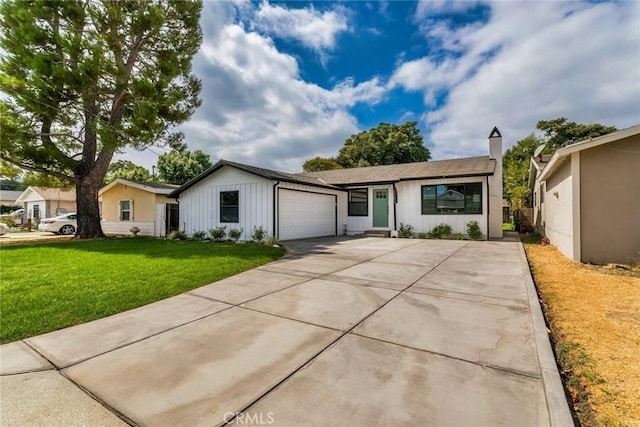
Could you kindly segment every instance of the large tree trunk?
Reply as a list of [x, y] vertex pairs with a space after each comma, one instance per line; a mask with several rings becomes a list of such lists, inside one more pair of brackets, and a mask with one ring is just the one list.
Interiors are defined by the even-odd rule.
[[105, 236], [101, 227], [100, 212], [99, 213], [98, 193], [102, 180], [95, 177], [91, 175], [77, 178], [76, 189], [77, 217], [77, 223], [78, 227], [76, 231], [76, 239], [81, 239], [100, 238]]

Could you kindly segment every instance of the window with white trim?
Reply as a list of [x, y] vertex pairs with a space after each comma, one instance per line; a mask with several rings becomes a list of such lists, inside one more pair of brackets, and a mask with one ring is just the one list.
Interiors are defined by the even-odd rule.
[[422, 215], [443, 214], [482, 214], [482, 183], [462, 183], [460, 184], [452, 184], [432, 185], [422, 186]]
[[133, 201], [131, 200], [120, 200], [119, 205], [119, 210], [120, 212], [119, 217], [120, 221], [133, 221]]
[[368, 216], [368, 188], [362, 189], [353, 189], [349, 190], [348, 197], [348, 216]]

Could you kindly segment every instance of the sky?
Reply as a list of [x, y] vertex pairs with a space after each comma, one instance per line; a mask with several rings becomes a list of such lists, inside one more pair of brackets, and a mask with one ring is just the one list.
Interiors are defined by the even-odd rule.
[[[597, 2], [543, 1], [454, 2], [436, 0], [421, 2], [398, 1], [292, 2], [205, 1], [201, 19], [203, 43], [193, 62], [193, 71], [202, 81], [202, 106], [179, 128], [190, 150], [204, 150], [213, 160], [224, 159], [289, 172], [300, 172], [305, 159], [335, 156], [347, 137], [383, 122], [399, 124], [416, 121], [433, 160], [488, 155], [487, 135], [495, 125], [502, 131], [504, 150], [535, 130], [536, 121], [564, 117], [579, 123], [597, 123], [624, 128], [640, 123], [640, 1]], [[149, 168], [165, 150], [154, 147], [141, 153], [129, 151], [122, 156]]]

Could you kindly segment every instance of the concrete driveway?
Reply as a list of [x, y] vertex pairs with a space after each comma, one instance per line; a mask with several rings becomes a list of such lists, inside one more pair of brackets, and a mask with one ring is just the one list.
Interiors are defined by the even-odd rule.
[[360, 238], [288, 242], [289, 254], [279, 261], [166, 300], [100, 320], [2, 346], [1, 351], [2, 425], [119, 425], [125, 423], [156, 426], [240, 424], [305, 425], [379, 425], [488, 426], [503, 425], [536, 426], [572, 424], [522, 247], [519, 243]]

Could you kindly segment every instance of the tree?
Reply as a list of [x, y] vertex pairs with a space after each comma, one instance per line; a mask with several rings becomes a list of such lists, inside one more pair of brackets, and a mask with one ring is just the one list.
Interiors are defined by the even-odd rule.
[[312, 172], [330, 170], [340, 169], [343, 167], [333, 158], [329, 158], [315, 157], [304, 162], [303, 167], [304, 172]]
[[158, 159], [157, 165], [160, 179], [165, 182], [180, 185], [185, 183], [206, 170], [211, 166], [210, 156], [199, 150], [191, 152], [181, 147], [181, 149], [176, 150], [160, 155]]
[[33, 186], [49, 188], [58, 188], [66, 190], [70, 190], [73, 189], [73, 183], [67, 180], [43, 173], [29, 171], [24, 174], [22, 181], [25, 185], [29, 186]]
[[118, 160], [118, 161], [111, 163], [109, 167], [103, 183], [104, 185], [108, 184], [114, 180], [119, 178], [129, 180], [141, 182], [152, 182], [153, 178], [149, 171], [145, 168], [127, 160]]
[[536, 128], [544, 133], [544, 138], [546, 146], [545, 152], [553, 153], [556, 149], [591, 138], [597, 137], [609, 133], [614, 132], [617, 128], [610, 126], [605, 126], [597, 123], [587, 124], [578, 124], [574, 122], [569, 122], [565, 116], [551, 120], [541, 120], [537, 122]]
[[520, 140], [513, 146], [505, 151], [503, 158], [503, 195], [510, 203], [512, 209], [519, 209], [528, 205], [529, 198], [528, 181], [530, 160], [536, 148], [542, 143], [541, 139], [536, 137], [533, 133]]
[[340, 150], [336, 160], [342, 167], [347, 168], [394, 164], [426, 161], [430, 159], [430, 153], [423, 143], [423, 139], [417, 127], [417, 122], [408, 122], [402, 125], [397, 125], [381, 123], [375, 128], [350, 136]]
[[201, 83], [191, 72], [192, 58], [200, 47], [202, 36], [199, 21], [202, 5], [200, 1], [177, 1], [159, 0], [143, 1], [72, 0], [53, 2], [39, 0], [7, 0], [0, 3], [0, 47], [4, 50], [0, 65], [0, 89], [10, 97], [0, 101], [0, 158], [24, 169], [47, 174], [72, 183], [76, 186], [78, 219], [77, 238], [90, 238], [104, 236], [100, 224], [97, 195], [114, 153], [128, 146], [138, 149], [161, 143], [169, 136], [172, 127], [187, 120], [198, 106]]

